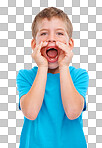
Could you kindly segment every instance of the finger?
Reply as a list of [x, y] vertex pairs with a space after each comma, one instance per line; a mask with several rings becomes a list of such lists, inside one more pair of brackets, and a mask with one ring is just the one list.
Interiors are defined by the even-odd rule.
[[37, 49], [37, 53], [38, 51], [39, 53], [42, 46], [43, 42], [41, 41], [42, 42], [38, 45]]
[[39, 52], [41, 51], [38, 51], [42, 48], [43, 42], [42, 41], [37, 45], [36, 46], [33, 51], [34, 53]]
[[33, 53], [36, 53], [38, 49], [38, 47], [39, 49], [42, 43], [41, 41], [40, 44], [36, 45], [34, 49], [33, 48]]
[[41, 48], [47, 46], [48, 42], [44, 41], [45, 42], [42, 42], [38, 48], [38, 52], [40, 52]]
[[67, 45], [61, 42], [57, 41], [56, 44], [57, 46], [67, 54], [70, 49]]

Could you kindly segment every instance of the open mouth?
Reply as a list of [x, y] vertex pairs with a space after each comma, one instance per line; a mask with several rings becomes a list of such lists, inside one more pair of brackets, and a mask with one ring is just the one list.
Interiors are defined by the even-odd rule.
[[46, 50], [46, 52], [47, 60], [52, 63], [57, 61], [58, 59], [58, 49], [55, 47], [48, 47]]

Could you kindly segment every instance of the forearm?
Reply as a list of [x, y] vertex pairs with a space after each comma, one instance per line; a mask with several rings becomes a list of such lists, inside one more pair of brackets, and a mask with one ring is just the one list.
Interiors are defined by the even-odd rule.
[[42, 105], [43, 100], [44, 96], [46, 83], [47, 77], [47, 71], [48, 69], [44, 67], [45, 68], [41, 67], [39, 68], [38, 66], [38, 71], [36, 77], [30, 90], [26, 95], [26, 96], [23, 101], [22, 105], [26, 112], [26, 115], [30, 117], [28, 118], [34, 119], [36, 118], [39, 112]]
[[58, 70], [60, 70], [60, 77], [61, 93], [63, 106], [66, 114], [68, 118], [72, 119], [76, 119], [81, 113], [83, 109], [84, 102], [82, 97], [78, 92], [74, 86], [73, 81], [72, 83], [72, 79], [70, 75], [69, 67], [62, 67]]

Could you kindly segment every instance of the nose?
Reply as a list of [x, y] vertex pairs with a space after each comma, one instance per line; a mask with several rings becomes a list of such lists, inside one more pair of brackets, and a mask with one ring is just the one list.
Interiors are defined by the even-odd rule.
[[52, 34], [49, 34], [47, 41], [50, 42], [56, 42], [56, 39], [54, 33], [50, 33]]
[[47, 42], [56, 42], [56, 41], [52, 39], [48, 39]]

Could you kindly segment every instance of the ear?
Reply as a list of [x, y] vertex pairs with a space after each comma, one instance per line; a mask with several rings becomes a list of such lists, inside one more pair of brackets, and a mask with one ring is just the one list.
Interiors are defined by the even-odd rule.
[[74, 41], [71, 37], [69, 41], [69, 46], [71, 50], [73, 49], [74, 45]]
[[36, 44], [36, 43], [35, 39], [32, 39], [31, 44], [32, 50], [35, 48]]

